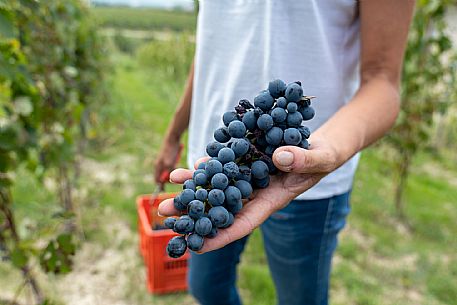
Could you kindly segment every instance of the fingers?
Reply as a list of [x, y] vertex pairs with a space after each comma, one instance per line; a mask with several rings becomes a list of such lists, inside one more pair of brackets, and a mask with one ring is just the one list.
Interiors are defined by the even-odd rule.
[[[188, 169], [179, 168], [174, 170], [170, 173], [170, 182], [177, 184], [181, 184], [185, 182], [187, 180], [192, 178], [193, 173], [194, 172]], [[195, 169], [199, 167], [198, 166], [201, 162], [205, 162], [210, 158], [208, 157], [203, 157], [199, 159], [198, 159], [195, 164]]]
[[[233, 224], [228, 228], [219, 230], [217, 236], [211, 239], [206, 238], [203, 248], [198, 252], [201, 253], [212, 251], [220, 248], [249, 234], [264, 221], [267, 219], [270, 214], [267, 210], [263, 210], [258, 207], [253, 208], [249, 204], [236, 216]], [[173, 199], [167, 199], [160, 203], [158, 209], [159, 216], [180, 216], [182, 213], [174, 207]]]
[[159, 161], [155, 164], [154, 169], [154, 176], [155, 182], [159, 184], [163, 184], [167, 182], [169, 174], [174, 168], [173, 164], [169, 164], [169, 162], [161, 161]]
[[196, 169], [197, 169], [200, 163], [205, 162], [211, 158], [207, 156], [205, 157], [200, 158], [195, 162], [194, 167]]
[[[197, 253], [204, 253], [218, 249], [249, 234], [264, 221], [267, 219], [270, 214], [267, 210], [263, 210], [258, 207], [253, 208], [249, 204], [236, 216], [233, 225], [226, 229], [220, 229], [216, 237], [211, 239], [206, 238], [203, 248]], [[158, 209], [159, 216], [180, 216], [182, 213], [174, 207], [173, 199], [167, 199], [160, 203]]]
[[313, 149], [308, 150], [293, 146], [284, 146], [276, 149], [273, 155], [273, 161], [276, 167], [282, 171], [286, 172], [305, 173], [327, 173], [335, 169], [336, 159], [334, 154], [327, 150]]
[[[182, 184], [187, 180], [192, 178], [193, 171], [187, 169], [179, 168], [174, 170], [170, 174], [170, 182], [177, 184]], [[158, 210], [159, 215], [164, 216], [168, 216], [181, 215], [182, 213], [174, 207], [173, 199], [167, 199], [160, 203]], [[195, 168], [197, 168], [199, 163], [207, 161], [210, 157], [204, 157], [197, 160], [195, 164]]]
[[210, 239], [206, 238], [203, 248], [197, 253], [204, 253], [218, 249], [249, 234], [269, 217], [272, 212], [272, 209], [268, 207], [269, 205], [259, 200], [252, 200], [236, 215], [234, 223], [229, 227], [225, 229], [219, 229], [216, 237]]
[[174, 202], [173, 198], [172, 198], [162, 201], [159, 205], [158, 210], [158, 214], [161, 216], [178, 216], [182, 214], [181, 211], [177, 210], [174, 206]]
[[187, 169], [180, 168], [173, 170], [170, 174], [170, 181], [173, 183], [177, 184], [181, 184], [185, 182], [187, 180], [192, 178], [193, 172], [193, 171]]
[[154, 179], [156, 183], [160, 183], [160, 179], [161, 171], [162, 173], [164, 166], [163, 168], [162, 164], [155, 164], [154, 169]]
[[246, 236], [252, 232], [255, 228], [252, 223], [244, 221], [247, 218], [237, 218], [230, 228], [218, 230], [217, 236], [213, 238], [205, 238], [204, 247], [197, 253], [203, 253], [219, 249], [230, 243], [242, 238], [242, 237]]
[[[170, 174], [170, 178], [169, 178], [172, 183], [180, 184], [184, 182], [188, 179], [192, 178], [192, 171], [187, 169], [177, 168], [179, 169], [174, 169]], [[163, 183], [163, 181], [161, 181], [161, 175], [166, 167], [162, 165], [163, 166], [157, 166], [155, 173], [154, 171], [154, 176], [157, 183]], [[211, 158], [209, 157], [202, 157], [196, 161], [194, 166], [196, 170], [197, 169], [199, 164], [206, 161]]]

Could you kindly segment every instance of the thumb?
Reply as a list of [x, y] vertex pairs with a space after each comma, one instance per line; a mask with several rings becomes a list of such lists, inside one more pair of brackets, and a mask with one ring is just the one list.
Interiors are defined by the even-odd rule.
[[285, 172], [304, 173], [327, 173], [333, 170], [333, 160], [328, 153], [315, 149], [308, 150], [294, 146], [286, 146], [276, 149], [272, 158], [275, 165], [278, 169]]

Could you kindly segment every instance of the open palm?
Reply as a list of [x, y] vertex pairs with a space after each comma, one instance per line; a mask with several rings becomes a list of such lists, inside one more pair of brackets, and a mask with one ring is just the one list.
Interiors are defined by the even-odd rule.
[[[292, 200], [300, 194], [314, 185], [327, 174], [336, 168], [336, 151], [324, 141], [313, 139], [313, 145], [311, 150], [305, 150], [297, 147], [289, 146], [279, 148], [274, 152], [273, 160], [276, 166], [283, 172], [275, 176], [272, 176], [269, 186], [264, 189], [257, 190], [236, 216], [233, 225], [227, 228], [218, 230], [217, 236], [211, 239], [207, 238], [203, 247], [199, 252], [202, 253], [218, 249], [249, 234], [267, 219], [270, 215], [278, 210], [284, 208]], [[192, 178], [193, 171], [185, 169], [176, 169], [171, 173], [170, 180], [174, 183], [182, 183], [188, 179]], [[174, 208], [173, 199], [167, 199], [160, 204], [159, 209], [160, 214], [166, 216], [180, 215], [182, 213]], [[197, 161], [196, 166], [201, 162], [208, 158], [203, 158]]]

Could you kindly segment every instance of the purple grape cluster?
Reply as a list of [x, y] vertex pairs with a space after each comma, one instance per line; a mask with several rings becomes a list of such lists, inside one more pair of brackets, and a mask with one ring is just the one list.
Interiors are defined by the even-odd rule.
[[235, 215], [243, 208], [243, 199], [248, 199], [255, 189], [265, 188], [269, 185], [270, 177], [278, 172], [271, 158], [276, 148], [286, 145], [292, 145], [307, 149], [309, 148], [310, 129], [302, 125], [302, 121], [313, 119], [315, 112], [311, 105], [311, 96], [303, 96], [303, 90], [299, 81], [287, 85], [281, 80], [277, 79], [270, 82], [267, 90], [261, 91], [254, 99], [254, 106], [246, 99], [240, 100], [235, 110], [224, 113], [222, 119], [224, 125], [214, 131], [214, 142], [207, 144], [206, 151], [210, 158], [207, 162], [200, 163], [192, 178], [184, 182], [182, 191], [174, 200], [174, 207], [186, 214], [178, 218], [167, 218], [164, 223], [166, 227], [181, 235], [172, 238], [167, 245], [167, 252], [170, 257], [176, 258], [182, 256], [188, 248], [193, 251], [199, 251], [203, 246], [205, 238], [216, 237], [218, 229], [230, 227], [233, 223]]

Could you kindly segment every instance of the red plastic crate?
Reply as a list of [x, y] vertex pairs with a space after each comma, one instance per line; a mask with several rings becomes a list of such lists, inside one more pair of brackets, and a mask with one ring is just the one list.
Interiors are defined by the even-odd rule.
[[166, 247], [169, 240], [174, 236], [178, 235], [169, 229], [153, 230], [152, 228], [157, 225], [162, 225], [165, 218], [157, 215], [157, 208], [161, 201], [169, 198], [173, 198], [177, 195], [173, 193], [161, 193], [156, 195], [142, 195], [137, 197], [138, 225], [140, 238], [139, 243], [140, 251], [144, 259], [147, 272], [147, 285], [148, 289], [151, 293], [160, 294], [171, 292], [187, 290], [187, 269], [188, 253], [177, 259], [170, 258], [166, 252]]

